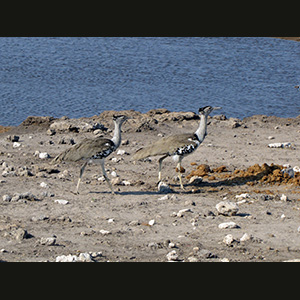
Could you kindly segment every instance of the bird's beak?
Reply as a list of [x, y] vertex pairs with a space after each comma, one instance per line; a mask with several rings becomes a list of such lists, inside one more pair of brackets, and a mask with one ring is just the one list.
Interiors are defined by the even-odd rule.
[[222, 107], [213, 107], [213, 110], [217, 110], [222, 109]]

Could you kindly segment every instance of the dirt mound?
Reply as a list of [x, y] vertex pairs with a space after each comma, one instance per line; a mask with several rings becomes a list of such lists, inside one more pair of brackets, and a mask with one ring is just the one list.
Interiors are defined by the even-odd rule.
[[[222, 166], [215, 168], [210, 168], [210, 166], [204, 164], [196, 166], [196, 170], [192, 170], [190, 174], [187, 176], [187, 180], [193, 176], [198, 176], [206, 178], [209, 180], [213, 180], [226, 179], [226, 185], [231, 184], [243, 184], [254, 185], [258, 183], [274, 185], [289, 184], [300, 186], [300, 172], [295, 172], [292, 178], [287, 172], [283, 172], [284, 167], [280, 165], [273, 164], [269, 165], [265, 163], [261, 165], [257, 164], [252, 165], [245, 170], [237, 169], [232, 172], [228, 171], [227, 167], [222, 165]], [[214, 175], [210, 174], [214, 173]]]

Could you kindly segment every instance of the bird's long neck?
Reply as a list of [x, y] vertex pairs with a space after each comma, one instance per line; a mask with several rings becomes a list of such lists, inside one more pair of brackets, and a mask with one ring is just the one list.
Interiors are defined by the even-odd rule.
[[115, 122], [114, 121], [115, 127], [114, 131], [114, 135], [112, 139], [112, 140], [115, 145], [116, 148], [118, 148], [121, 142], [121, 125], [123, 124], [118, 124]]
[[195, 133], [198, 138], [198, 139], [201, 143], [204, 139], [207, 133], [206, 134], [207, 128], [207, 116], [205, 115], [200, 115], [200, 121], [199, 126]]

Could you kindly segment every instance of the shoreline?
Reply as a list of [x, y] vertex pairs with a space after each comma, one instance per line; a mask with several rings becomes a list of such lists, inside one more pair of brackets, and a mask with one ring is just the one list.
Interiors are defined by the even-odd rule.
[[[46, 126], [56, 121], [63, 120], [73, 120], [74, 122], [82, 120], [90, 121], [97, 120], [104, 118], [104, 119], [115, 114], [124, 114], [128, 116], [132, 115], [138, 118], [153, 118], [155, 115], [159, 119], [171, 120], [172, 119], [177, 120], [176, 118], [181, 115], [184, 118], [198, 119], [197, 114], [191, 111], [170, 111], [164, 108], [159, 108], [157, 109], [152, 109], [145, 113], [133, 110], [134, 109], [116, 111], [114, 110], [110, 110], [104, 111], [98, 115], [96, 115], [89, 117], [70, 118], [67, 116], [57, 118], [50, 116], [29, 116], [23, 121], [19, 125], [13, 126], [2, 126], [0, 123], [0, 134], [13, 130], [20, 127], [27, 127], [32, 125], [39, 126]], [[256, 114], [241, 119], [236, 117], [228, 117], [221, 113], [222, 118], [227, 119], [234, 119], [240, 122], [255, 118], [261, 118], [273, 120], [281, 120], [281, 122], [298, 122], [300, 119], [300, 115], [293, 117], [282, 117], [271, 115]]]

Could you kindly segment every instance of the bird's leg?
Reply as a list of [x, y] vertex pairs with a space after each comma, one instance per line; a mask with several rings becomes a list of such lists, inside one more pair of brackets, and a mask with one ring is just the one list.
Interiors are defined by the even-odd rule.
[[181, 159], [180, 159], [177, 165], [177, 167], [179, 171], [179, 176], [178, 174], [179, 178], [180, 184], [182, 190], [185, 190], [183, 185], [182, 182], [182, 176], [180, 171], [181, 169]]
[[109, 179], [105, 170], [104, 164], [104, 160], [105, 159], [101, 160], [101, 166], [103, 174], [104, 177], [112, 193], [112, 194], [116, 194], [115, 193], [113, 189]]
[[76, 188], [76, 189], [75, 193], [78, 194], [78, 191], [81, 180], [82, 177], [86, 166], [88, 163], [88, 161], [86, 161], [83, 165], [80, 170], [80, 174]]
[[168, 156], [166, 155], [162, 157], [158, 160], [159, 164], [159, 169], [158, 178], [158, 182], [162, 181], [161, 180], [161, 175], [162, 165], [162, 161]]

